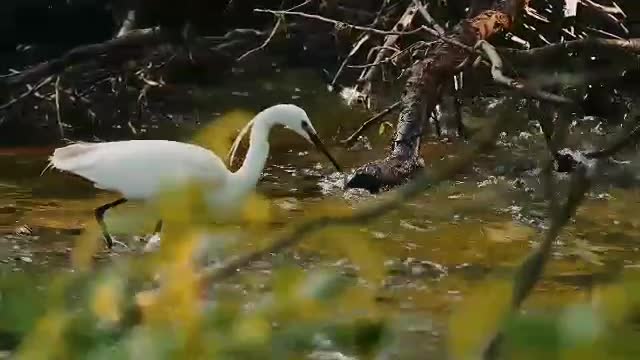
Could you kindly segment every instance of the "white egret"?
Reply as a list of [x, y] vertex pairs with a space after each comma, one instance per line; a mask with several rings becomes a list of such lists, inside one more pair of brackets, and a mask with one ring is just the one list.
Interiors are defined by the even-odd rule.
[[[214, 206], [229, 210], [238, 204], [255, 188], [264, 168], [269, 152], [268, 136], [271, 128], [275, 125], [282, 125], [298, 134], [316, 146], [333, 164], [339, 172], [341, 168], [324, 146], [305, 111], [297, 106], [289, 104], [280, 104], [268, 108], [257, 114], [246, 126], [236, 140], [231, 150], [231, 160], [243, 136], [251, 126], [250, 143], [244, 163], [236, 172], [229, 171], [219, 157], [209, 150], [192, 144], [162, 140], [136, 140], [94, 143], [78, 143], [55, 149], [46, 166], [77, 175], [93, 183], [96, 188], [118, 192], [123, 197], [95, 209], [95, 217], [102, 230], [106, 244], [111, 249], [113, 242], [104, 222], [104, 215], [107, 210], [124, 203], [128, 200], [149, 200], [168, 184], [179, 185], [194, 181], [203, 182], [214, 186], [211, 199]], [[156, 226], [156, 234], [161, 230], [162, 220]]]

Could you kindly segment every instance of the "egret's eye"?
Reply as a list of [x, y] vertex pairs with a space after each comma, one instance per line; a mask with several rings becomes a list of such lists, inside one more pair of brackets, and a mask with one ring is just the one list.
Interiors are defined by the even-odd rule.
[[303, 130], [307, 130], [309, 127], [309, 125], [307, 121], [303, 120], [301, 122], [301, 126]]

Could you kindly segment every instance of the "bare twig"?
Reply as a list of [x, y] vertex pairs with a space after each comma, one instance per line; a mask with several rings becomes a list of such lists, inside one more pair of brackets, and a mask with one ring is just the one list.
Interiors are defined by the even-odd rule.
[[590, 0], [580, 0], [580, 4], [581, 4], [586, 8], [590, 10], [596, 14], [610, 25], [620, 30], [628, 35], [629, 31], [625, 25], [624, 21], [627, 17], [626, 15], [614, 1], [612, 6], [606, 6], [602, 5]]
[[588, 26], [584, 28], [589, 31], [598, 35], [621, 41], [624, 41], [625, 39], [624, 37], [614, 34], [610, 32], [599, 29], [597, 29], [593, 27]]
[[56, 76], [55, 89], [55, 97], [56, 113], [57, 123], [59, 130], [60, 139], [64, 139], [64, 132], [62, 122], [60, 103], [60, 76]]
[[612, 156], [624, 148], [630, 145], [636, 144], [640, 138], [640, 124], [637, 124], [631, 132], [623, 134], [618, 140], [614, 141], [611, 145], [604, 149], [583, 154], [588, 158], [591, 159], [597, 159]]
[[4, 104], [0, 106], [0, 111], [6, 110], [25, 98], [30, 96], [43, 87], [51, 82], [54, 76], [49, 76], [36, 85], [30, 88], [25, 92], [21, 94], [15, 98]]
[[254, 9], [255, 12], [264, 13], [269, 13], [275, 15], [283, 15], [298, 16], [317, 20], [325, 22], [331, 23], [337, 26], [341, 26], [346, 28], [364, 31], [373, 33], [381, 35], [406, 35], [415, 34], [423, 30], [421, 29], [417, 29], [410, 31], [392, 31], [382, 30], [366, 26], [353, 25], [348, 23], [314, 14], [308, 14], [303, 12], [291, 11], [278, 10], [260, 9]]
[[626, 18], [627, 16], [619, 6], [618, 6], [614, 1], [612, 6], [607, 6], [599, 4], [591, 0], [580, 0], [580, 1], [583, 5], [597, 9], [605, 13], [611, 14], [615, 14], [619, 15], [623, 18]]
[[364, 122], [354, 133], [347, 138], [341, 141], [345, 146], [350, 146], [354, 144], [362, 133], [364, 133], [366, 130], [386, 116], [388, 114], [400, 107], [401, 103], [402, 102], [398, 101], [391, 105]]
[[482, 40], [478, 42], [477, 47], [481, 48], [491, 63], [491, 72], [493, 79], [497, 82], [515, 89], [533, 97], [548, 101], [559, 103], [570, 103], [571, 101], [564, 97], [540, 89], [536, 89], [526, 85], [523, 82], [512, 79], [504, 75], [502, 71], [502, 60], [494, 47], [490, 45], [487, 41]]
[[[348, 68], [359, 69], [364, 69], [390, 62], [392, 62], [403, 55], [415, 49], [416, 48], [425, 44], [424, 42], [416, 42], [405, 49], [399, 52], [396, 48], [392, 50], [396, 52], [394, 54], [381, 60], [382, 61], [365, 64], [359, 65], [349, 65]], [[384, 48], [383, 46], [376, 48]], [[388, 49], [391, 50], [393, 49]]]
[[437, 31], [440, 35], [444, 34], [445, 30], [441, 27], [429, 13], [424, 5], [421, 0], [413, 0], [414, 5], [416, 6], [423, 17], [431, 27]]
[[128, 11], [116, 36], [117, 38], [125, 36], [129, 31], [133, 30], [136, 25], [136, 19], [137, 15], [135, 10], [132, 9], [128, 10]]
[[[366, 33], [360, 34], [360, 37], [347, 56], [343, 61], [340, 66], [338, 70], [334, 76], [330, 84], [330, 89], [334, 88], [337, 81], [342, 72], [347, 65], [350, 60], [359, 50], [365, 43], [371, 39], [371, 33]], [[382, 14], [385, 9], [386, 2], [383, 2], [378, 11], [373, 21], [370, 25], [370, 27], [377, 27], [382, 19]], [[352, 65], [348, 67], [353, 67]]]
[[248, 51], [236, 59], [238, 60], [236, 61], [240, 61], [252, 54], [265, 48], [276, 34], [282, 22], [282, 17], [278, 17], [276, 22], [272, 30], [269, 35], [261, 45]]
[[423, 26], [419, 27], [424, 31], [429, 33], [438, 39], [444, 42], [454, 45], [463, 49], [469, 52], [470, 53], [474, 53], [475, 49], [460, 42], [448, 37], [438, 33], [437, 31], [428, 27], [423, 25]]
[[548, 61], [557, 56], [567, 56], [574, 52], [581, 51], [579, 52], [591, 51], [598, 54], [599, 57], [605, 56], [613, 54], [621, 56], [635, 56], [640, 54], [640, 38], [635, 38], [622, 40], [612, 39], [605, 39], [590, 37], [588, 38], [569, 41], [526, 50], [522, 50], [502, 48], [499, 51], [502, 56], [508, 56], [510, 61], [515, 61], [524, 64], [534, 63], [542, 61]]
[[167, 39], [167, 34], [158, 28], [150, 28], [148, 29], [133, 30], [118, 38], [115, 38], [102, 43], [80, 46], [73, 49], [58, 58], [44, 62], [29, 69], [21, 72], [4, 80], [9, 85], [25, 83], [47, 76], [63, 72], [67, 67], [90, 60], [94, 59], [98, 56], [106, 54], [118, 48], [138, 48], [145, 46], [156, 45], [163, 42]]
[[307, 0], [302, 3], [294, 6], [286, 10], [288, 11], [292, 11], [303, 7], [311, 3], [313, 1], [311, 0]]
[[[379, 51], [373, 63], [378, 65], [373, 66], [364, 71], [363, 72], [358, 80], [358, 86], [356, 89], [356, 93], [361, 94], [360, 96], [361, 100], [367, 100], [371, 91], [373, 82], [378, 75], [380, 69], [379, 65], [389, 56], [389, 48], [392, 48], [398, 39], [400, 35], [392, 34], [386, 37], [383, 45], [383, 49]], [[394, 30], [398, 30], [405, 29], [410, 26], [413, 21], [417, 9], [417, 5], [410, 5], [394, 26]]]
[[338, 78], [349, 61], [353, 55], [355, 55], [364, 43], [370, 38], [370, 34], [366, 33], [362, 34], [360, 38], [352, 48], [348, 55], [343, 61], [338, 69], [331, 82], [330, 85], [333, 89]]

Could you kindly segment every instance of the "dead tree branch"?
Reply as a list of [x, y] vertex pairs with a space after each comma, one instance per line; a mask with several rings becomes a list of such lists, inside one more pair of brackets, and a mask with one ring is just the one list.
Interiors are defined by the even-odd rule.
[[504, 57], [520, 66], [533, 65], [542, 63], [549, 64], [563, 57], [570, 57], [572, 53], [579, 52], [584, 56], [591, 54], [596, 54], [599, 56], [616, 56], [625, 58], [634, 57], [640, 55], [640, 38], [635, 38], [623, 40], [613, 39], [605, 39], [589, 37], [584, 39], [575, 40], [553, 44], [542, 47], [526, 50], [510, 49], [502, 48], [497, 51]]
[[357, 53], [364, 43], [368, 41], [370, 37], [370, 33], [366, 33], [361, 35], [360, 39], [359, 39], [345, 58], [336, 72], [329, 86], [333, 89], [338, 79], [345, 67], [353, 56]]
[[377, 29], [372, 27], [355, 25], [338, 20], [327, 18], [320, 15], [312, 14], [308, 14], [303, 12], [265, 9], [254, 9], [255, 12], [262, 13], [268, 13], [277, 16], [282, 16], [286, 15], [293, 16], [298, 16], [321, 21], [334, 24], [334, 25], [346, 28], [368, 32], [380, 35], [408, 35], [415, 34], [423, 30], [421, 29], [416, 29], [412, 31], [390, 31]]
[[[358, 94], [358, 99], [353, 99], [368, 104], [369, 95], [371, 91], [372, 85], [379, 73], [380, 69], [379, 65], [381, 64], [383, 60], [389, 56], [389, 49], [393, 48], [400, 35], [396, 34], [390, 34], [385, 38], [382, 49], [378, 53], [373, 63], [377, 64], [363, 71], [360, 77], [357, 81], [357, 85], [355, 93]], [[393, 28], [393, 31], [400, 32], [410, 26], [414, 18], [417, 11], [417, 5], [413, 5], [408, 7]]]
[[569, 103], [572, 101], [566, 98], [528, 85], [521, 81], [517, 81], [504, 75], [502, 71], [503, 67], [502, 60], [494, 47], [484, 40], [480, 40], [476, 46], [482, 49], [484, 53], [491, 63], [491, 73], [494, 80], [499, 83], [505, 85], [534, 98], [557, 103]]
[[43, 87], [51, 82], [54, 76], [49, 76], [36, 85], [30, 88], [25, 92], [21, 94], [15, 98], [0, 106], [0, 111], [6, 110], [16, 104], [20, 101], [30, 96], [36, 92]]
[[167, 34], [158, 28], [149, 28], [151, 29], [134, 30], [129, 32], [124, 36], [107, 41], [103, 43], [87, 45], [78, 47], [71, 50], [59, 58], [44, 62], [31, 68], [9, 77], [3, 80], [8, 85], [15, 85], [35, 81], [41, 78], [57, 74], [62, 72], [68, 67], [109, 54], [117, 49], [136, 48], [157, 45], [167, 40]]
[[241, 61], [245, 58], [256, 52], [257, 52], [265, 48], [273, 38], [280, 27], [280, 26], [282, 22], [282, 17], [278, 17], [276, 22], [272, 30], [269, 35], [264, 41], [261, 45], [248, 51], [239, 57], [238, 56], [237, 61]]
[[402, 102], [398, 101], [383, 110], [364, 122], [356, 131], [347, 138], [341, 141], [344, 145], [348, 147], [353, 145], [362, 134], [369, 128], [377, 123], [381, 120], [388, 114], [394, 111], [400, 107], [401, 103]]
[[427, 23], [440, 34], [444, 34], [445, 30], [441, 27], [429, 13], [424, 5], [421, 0], [413, 0], [414, 5], [415, 5]]
[[[409, 75], [402, 98], [402, 106], [390, 154], [384, 159], [366, 164], [357, 169], [347, 182], [347, 187], [367, 189], [372, 192], [376, 192], [383, 188], [399, 185], [411, 177], [423, 165], [419, 152], [424, 125], [440, 99], [442, 89], [446, 82], [450, 82], [455, 74], [459, 72], [459, 67], [469, 58], [469, 50], [442, 40], [435, 45], [429, 48], [424, 59], [413, 64], [409, 71]], [[473, 47], [478, 41], [487, 39], [498, 32], [510, 29], [516, 17], [525, 6], [525, 0], [497, 0], [490, 9], [481, 12], [473, 18], [467, 18], [442, 37], [463, 44], [466, 48]]]
[[619, 139], [615, 141], [604, 149], [596, 151], [590, 152], [583, 154], [589, 159], [598, 159], [612, 156], [614, 155], [626, 147], [631, 145], [635, 145], [640, 139], [640, 124], [637, 124], [631, 132], [627, 133], [625, 132], [619, 136]]

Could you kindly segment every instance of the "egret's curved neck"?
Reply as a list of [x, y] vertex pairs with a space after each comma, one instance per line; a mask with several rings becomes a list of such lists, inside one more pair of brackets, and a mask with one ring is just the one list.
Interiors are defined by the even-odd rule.
[[250, 143], [248, 151], [242, 166], [233, 174], [234, 188], [243, 193], [255, 188], [260, 178], [265, 166], [269, 153], [269, 148], [268, 137], [273, 124], [269, 119], [263, 118], [255, 118], [250, 135]]

